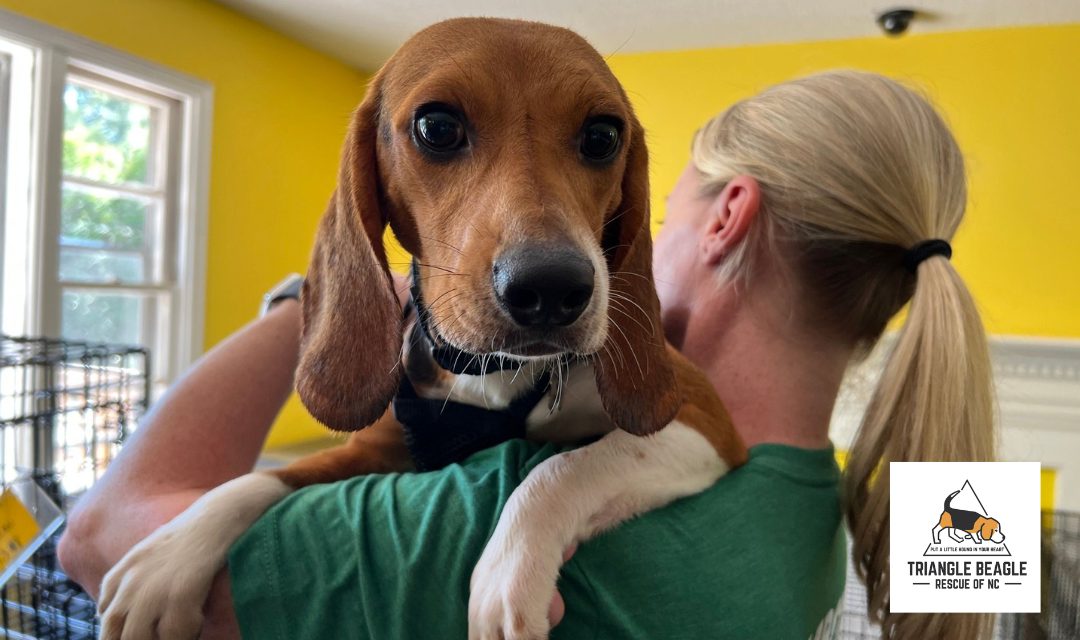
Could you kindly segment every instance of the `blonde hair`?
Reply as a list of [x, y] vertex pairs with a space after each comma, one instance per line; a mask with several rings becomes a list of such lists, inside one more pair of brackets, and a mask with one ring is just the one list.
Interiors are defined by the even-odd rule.
[[967, 287], [946, 257], [936, 255], [920, 263], [914, 275], [904, 268], [904, 254], [912, 246], [929, 239], [952, 239], [967, 205], [963, 157], [945, 122], [924, 98], [896, 82], [876, 74], [838, 70], [777, 85], [728, 109], [698, 131], [691, 154], [707, 192], [715, 193], [737, 174], [753, 176], [762, 188], [762, 211], [745, 240], [720, 266], [722, 279], [748, 278], [756, 250], [780, 251], [800, 291], [799, 301], [820, 327], [866, 351], [879, 339], [890, 319], [910, 300], [909, 312], [849, 453], [844, 480], [844, 498], [857, 572], [867, 587], [869, 614], [890, 638], [972, 638], [990, 635], [993, 617], [981, 614], [894, 614], [889, 611], [889, 461], [989, 461], [995, 455], [994, 406], [991, 371], [984, 329]]

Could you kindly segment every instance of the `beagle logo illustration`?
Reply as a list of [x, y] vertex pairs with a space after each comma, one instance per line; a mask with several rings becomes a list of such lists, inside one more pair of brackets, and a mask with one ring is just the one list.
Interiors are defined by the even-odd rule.
[[[1010, 556], [1000, 522], [996, 519], [989, 516], [986, 509], [968, 480], [962, 488], [952, 492], [945, 498], [943, 509], [932, 530], [932, 539], [923, 556], [942, 556], [963, 554], [970, 555], [987, 555]], [[947, 535], [946, 543], [942, 544], [942, 533]]]
[[1040, 608], [1040, 464], [1023, 462], [962, 463], [890, 463], [890, 605], [893, 612], [1038, 612]]

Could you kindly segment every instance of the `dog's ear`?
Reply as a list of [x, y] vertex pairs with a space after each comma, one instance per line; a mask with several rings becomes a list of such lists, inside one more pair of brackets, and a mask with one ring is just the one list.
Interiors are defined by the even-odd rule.
[[331, 429], [353, 431], [373, 423], [384, 413], [398, 387], [400, 374], [398, 366], [402, 337], [402, 313], [389, 271], [382, 239], [388, 220], [381, 202], [376, 146], [380, 105], [379, 77], [375, 78], [364, 101], [353, 114], [342, 156], [337, 189], [319, 226], [310, 266], [301, 295], [303, 318], [300, 359], [295, 383], [302, 402], [313, 416]]
[[682, 402], [661, 326], [659, 305], [652, 274], [652, 244], [650, 230], [648, 161], [643, 129], [637, 120], [631, 115], [628, 154], [622, 184], [622, 199], [605, 228], [603, 243], [609, 269], [610, 292], [607, 339], [600, 353], [601, 362], [596, 368], [597, 384], [605, 410], [616, 426], [636, 435], [645, 435], [659, 430], [673, 419]]
[[997, 530], [998, 526], [995, 520], [991, 519], [985, 519], [981, 528], [981, 535], [984, 540], [991, 541], [995, 531]]

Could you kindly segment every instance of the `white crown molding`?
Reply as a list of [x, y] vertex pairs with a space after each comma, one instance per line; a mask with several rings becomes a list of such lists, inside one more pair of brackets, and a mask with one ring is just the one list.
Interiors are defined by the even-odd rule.
[[[989, 341], [998, 402], [1001, 458], [1011, 460], [1034, 460], [1056, 471], [1056, 506], [1080, 512], [1080, 340], [1038, 338], [1014, 336], [992, 336]], [[866, 359], [849, 370], [834, 410], [831, 437], [838, 448], [849, 448], [889, 353], [895, 344], [895, 333], [885, 336]]]
[[1066, 381], [1080, 383], [1080, 340], [1048, 339], [1017, 336], [996, 336], [991, 339], [990, 344], [995, 374], [1000, 377], [1033, 380]]
[[1080, 436], [1080, 341], [1018, 337], [997, 337], [990, 342], [1002, 426], [1006, 429], [1023, 425], [1034, 429], [1060, 431]]

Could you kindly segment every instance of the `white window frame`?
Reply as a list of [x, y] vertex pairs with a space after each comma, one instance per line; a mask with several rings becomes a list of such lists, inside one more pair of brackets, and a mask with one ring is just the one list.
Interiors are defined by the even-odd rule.
[[[6, 51], [0, 51], [0, 194], [7, 194], [6, 185], [8, 178], [8, 171], [7, 167], [10, 100], [12, 55]], [[0, 252], [5, 248], [6, 218], [7, 197], [0, 197]], [[0, 310], [4, 309], [4, 260], [0, 254]], [[2, 319], [0, 319], [0, 326], [2, 326]]]
[[[60, 332], [59, 236], [64, 119], [63, 94], [69, 72], [76, 80], [97, 76], [173, 101], [176, 106], [163, 112], [173, 114], [168, 125], [172, 201], [167, 203], [170, 223], [177, 225], [172, 246], [166, 248], [166, 279], [171, 289], [173, 307], [161, 316], [169, 325], [159, 327], [171, 337], [168, 354], [153, 353], [155, 383], [170, 383], [202, 353], [204, 326], [211, 126], [213, 91], [208, 83], [0, 8], [0, 36], [34, 50], [32, 111], [31, 115], [30, 218], [27, 233], [30, 272], [26, 280], [37, 304], [28, 305], [20, 328], [24, 334], [57, 336]], [[82, 289], [108, 289], [110, 285], [78, 285]], [[160, 288], [123, 285], [124, 290]]]

